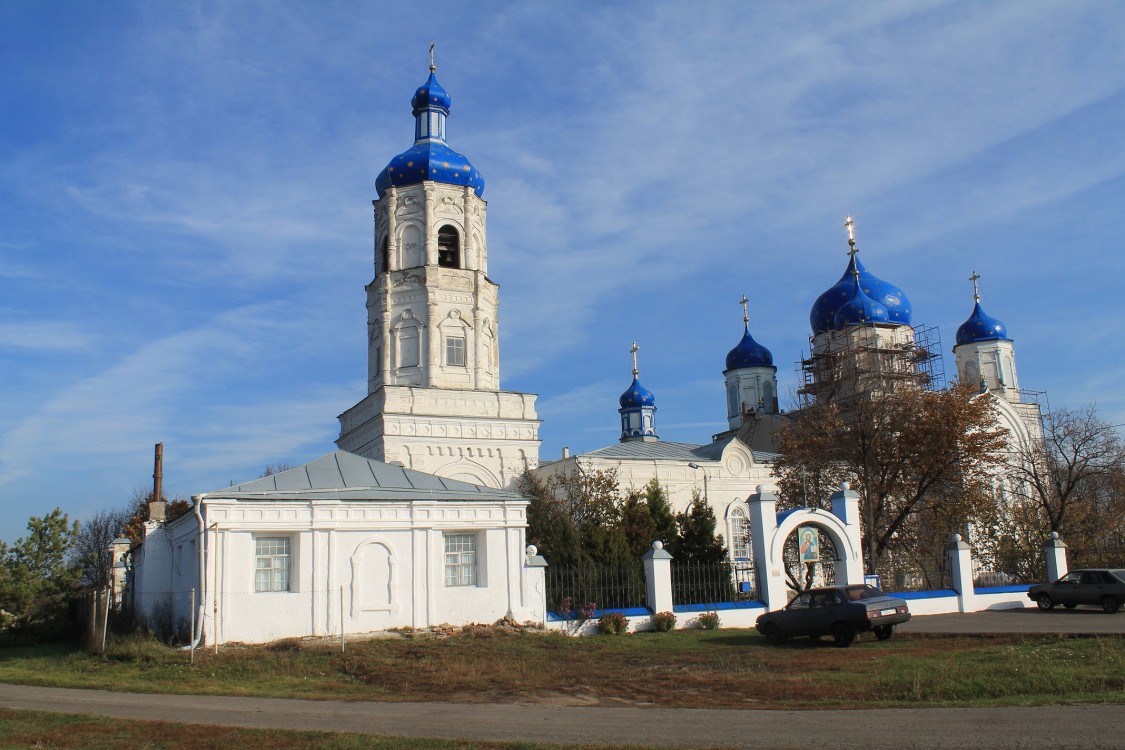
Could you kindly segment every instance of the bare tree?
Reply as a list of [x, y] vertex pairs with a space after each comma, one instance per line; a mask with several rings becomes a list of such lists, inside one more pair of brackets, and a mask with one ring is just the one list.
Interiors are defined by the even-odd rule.
[[259, 478], [263, 478], [295, 468], [292, 464], [281, 462], [283, 463], [271, 464], [267, 464], [263, 470], [259, 475]]
[[1054, 530], [1064, 537], [1092, 542], [1096, 539], [1121, 544], [1125, 529], [1122, 519], [1125, 484], [1125, 445], [1115, 427], [1097, 416], [1096, 406], [1091, 405], [1078, 409], [1061, 409], [1044, 416], [1042, 440], [1020, 447], [1011, 453], [1008, 471], [1012, 494], [1034, 508], [1033, 521], [1042, 525], [1034, 531], [1041, 537]]
[[111, 548], [114, 539], [123, 534], [131, 513], [129, 509], [103, 510], [95, 513], [79, 525], [74, 544], [70, 551], [71, 561], [79, 567], [81, 572], [80, 581], [82, 585], [94, 588], [102, 588], [109, 585], [113, 564]]

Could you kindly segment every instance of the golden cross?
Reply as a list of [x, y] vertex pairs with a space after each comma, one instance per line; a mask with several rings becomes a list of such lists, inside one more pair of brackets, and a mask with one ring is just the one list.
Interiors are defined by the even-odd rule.
[[854, 223], [853, 219], [850, 215], [845, 218], [844, 226], [848, 234], [849, 240], [849, 245], [854, 246], [855, 242]]
[[639, 350], [639, 348], [635, 341], [632, 344], [630, 351], [632, 355], [633, 365], [632, 373], [635, 379], [638, 375], [637, 358], [637, 353]]
[[980, 299], [978, 281], [981, 277], [974, 270], [972, 274], [969, 278], [973, 284], [974, 294], [974, 301], [979, 303]]
[[744, 326], [748, 327], [748, 316], [747, 305], [748, 301], [747, 297], [743, 294], [740, 300], [743, 310]]
[[429, 52], [430, 64], [429, 68], [431, 72], [436, 71], [434, 60], [434, 51], [435, 45], [432, 40], [429, 45]]

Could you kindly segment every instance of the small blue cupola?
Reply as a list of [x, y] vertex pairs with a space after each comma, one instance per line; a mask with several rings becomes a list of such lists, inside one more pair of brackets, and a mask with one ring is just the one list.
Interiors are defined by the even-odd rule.
[[629, 441], [638, 441], [651, 442], [659, 439], [655, 429], [655, 395], [641, 384], [638, 377], [637, 360], [638, 346], [634, 341], [630, 350], [633, 358], [632, 383], [619, 399], [622, 430], [620, 440], [624, 442]]
[[744, 294], [740, 301], [742, 306], [744, 334], [738, 345], [727, 354], [725, 362], [724, 383], [726, 391], [728, 427], [733, 430], [739, 428], [745, 420], [764, 413], [774, 414], [778, 412], [776, 392], [776, 368], [773, 364], [773, 357], [768, 349], [754, 340], [749, 331], [748, 299]]
[[956, 335], [956, 345], [992, 340], [1010, 340], [1004, 323], [997, 319], [985, 313], [980, 303], [979, 288], [977, 284], [980, 276], [974, 271], [970, 279], [973, 283], [974, 289], [974, 307], [970, 316], [958, 329]]
[[756, 367], [773, 367], [773, 360], [771, 352], [765, 347], [754, 340], [748, 329], [748, 322], [747, 299], [744, 294], [740, 301], [743, 307], [744, 335], [738, 344], [726, 356], [724, 372], [740, 369]]
[[484, 191], [484, 179], [466, 157], [450, 149], [446, 142], [446, 119], [450, 112], [451, 98], [436, 79], [431, 46], [430, 74], [426, 82], [417, 89], [411, 101], [415, 121], [415, 144], [409, 149], [394, 157], [377, 177], [376, 190], [381, 199], [389, 187], [402, 187], [428, 181], [471, 187], [479, 197]]
[[838, 282], [819, 296], [812, 307], [810, 314], [810, 325], [815, 336], [830, 330], [838, 330], [836, 319], [837, 313], [843, 305], [854, 301], [856, 281], [862, 293], [885, 310], [887, 318], [884, 322], [892, 324], [910, 325], [912, 317], [909, 299], [901, 289], [869, 272], [858, 259], [854, 233], [854, 223], [849, 216], [844, 223], [849, 235], [850, 259], [847, 267]]

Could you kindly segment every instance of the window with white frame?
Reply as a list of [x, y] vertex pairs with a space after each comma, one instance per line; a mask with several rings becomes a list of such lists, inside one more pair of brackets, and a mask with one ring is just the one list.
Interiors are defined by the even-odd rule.
[[733, 559], [742, 560], [750, 559], [750, 527], [746, 512], [740, 505], [736, 505], [731, 510], [729, 518], [729, 537], [732, 543], [730, 549]]
[[255, 592], [268, 592], [289, 591], [289, 580], [291, 557], [290, 539], [286, 537], [257, 537], [255, 541]]
[[465, 337], [449, 336], [446, 339], [446, 365], [451, 366], [466, 367], [465, 346]]
[[456, 533], [444, 535], [445, 565], [445, 586], [477, 586], [477, 535], [472, 533]]

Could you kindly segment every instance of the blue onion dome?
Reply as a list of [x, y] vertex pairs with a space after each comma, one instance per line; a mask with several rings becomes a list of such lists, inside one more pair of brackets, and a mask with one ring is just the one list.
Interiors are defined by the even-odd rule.
[[768, 349], [754, 340], [747, 328], [739, 344], [727, 354], [725, 371], [753, 367], [769, 367], [773, 366], [772, 354]]
[[451, 97], [438, 82], [433, 71], [431, 71], [428, 80], [418, 88], [411, 102], [415, 116], [425, 109], [432, 108], [443, 110], [447, 115], [451, 105]]
[[1008, 340], [1007, 327], [999, 320], [986, 314], [977, 300], [970, 316], [958, 329], [956, 335], [956, 341], [958, 345], [988, 340]]
[[621, 395], [619, 402], [622, 409], [644, 407], [650, 407], [655, 405], [655, 397], [653, 393], [646, 388], [640, 383], [638, 378], [635, 375], [632, 383], [628, 389]]
[[415, 93], [411, 102], [416, 121], [414, 145], [393, 158], [377, 177], [375, 186], [380, 200], [391, 186], [400, 187], [414, 185], [427, 181], [471, 187], [478, 196], [482, 196], [485, 184], [484, 179], [465, 156], [451, 149], [445, 141], [446, 120], [451, 104], [451, 96], [439, 85], [432, 70], [428, 79]]
[[891, 322], [888, 309], [880, 302], [870, 297], [861, 286], [860, 277], [853, 277], [851, 295], [849, 299], [835, 311], [833, 322], [833, 328], [839, 330], [855, 325]]
[[887, 322], [907, 325], [911, 324], [911, 305], [905, 293], [898, 287], [877, 277], [869, 272], [854, 255], [844, 273], [836, 284], [818, 297], [810, 311], [810, 325], [815, 335], [837, 327], [835, 321], [836, 314], [842, 305], [851, 300], [854, 295], [854, 273], [858, 270], [860, 286], [865, 295], [882, 306], [887, 313]]

